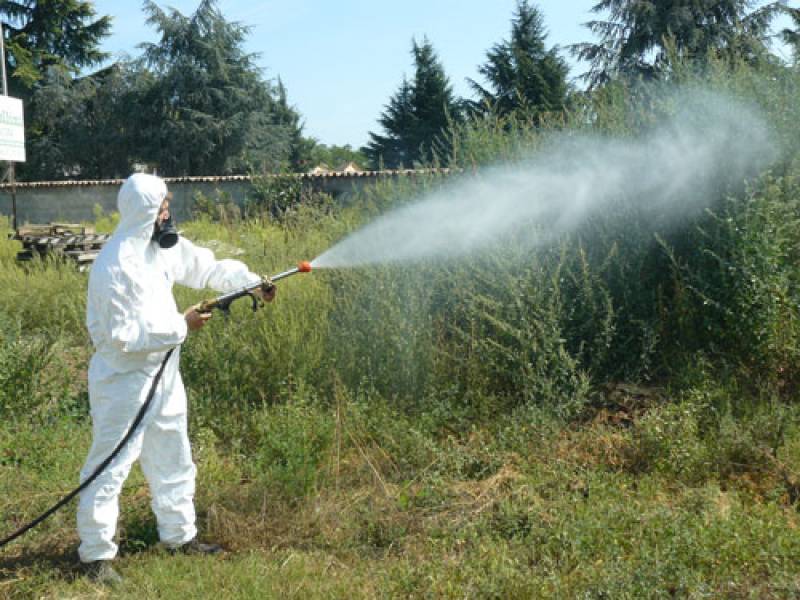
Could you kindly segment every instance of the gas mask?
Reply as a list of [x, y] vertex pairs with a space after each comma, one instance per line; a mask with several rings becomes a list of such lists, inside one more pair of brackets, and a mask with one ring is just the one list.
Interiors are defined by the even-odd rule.
[[157, 221], [154, 227], [154, 231], [151, 239], [157, 242], [161, 248], [166, 249], [171, 248], [177, 244], [179, 235], [171, 214], [167, 219], [160, 223]]

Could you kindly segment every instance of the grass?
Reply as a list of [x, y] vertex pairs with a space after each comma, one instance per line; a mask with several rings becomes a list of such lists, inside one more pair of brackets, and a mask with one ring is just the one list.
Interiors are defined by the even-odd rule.
[[[224, 450], [210, 429], [193, 430], [194, 449], [200, 472], [197, 501], [203, 535], [221, 541], [230, 551], [223, 559], [172, 557], [158, 547], [147, 491], [137, 469], [129, 479], [122, 500], [120, 569], [127, 578], [115, 598], [197, 597], [426, 597], [791, 598], [800, 592], [798, 516], [784, 464], [796, 464], [800, 447], [800, 430], [794, 425], [780, 454], [774, 461], [728, 473], [706, 467], [701, 478], [691, 473], [692, 464], [709, 456], [707, 444], [688, 424], [663, 433], [662, 443], [675, 447], [652, 453], [653, 422], [695, 421], [696, 416], [667, 407], [650, 409], [642, 419], [614, 422], [605, 411], [578, 429], [536, 411], [463, 435], [429, 435], [416, 428], [414, 422], [385, 404], [366, 405], [343, 399], [337, 411], [303, 403], [252, 415], [259, 432], [273, 434], [262, 446], [270, 460]], [[24, 477], [2, 470], [3, 522], [19, 522], [34, 515], [52, 500], [50, 493], [71, 487], [88, 443], [88, 426], [62, 421], [47, 428], [15, 431], [2, 453]], [[105, 597], [106, 593], [75, 572], [73, 512], [67, 510], [7, 550], [0, 563], [3, 597]], [[327, 444], [315, 444], [309, 436], [323, 420], [332, 434]], [[274, 449], [279, 439], [292, 446], [294, 462]]]

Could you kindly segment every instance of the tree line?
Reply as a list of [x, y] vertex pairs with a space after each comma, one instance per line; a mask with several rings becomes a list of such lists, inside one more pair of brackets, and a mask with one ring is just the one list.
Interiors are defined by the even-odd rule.
[[777, 63], [781, 60], [770, 51], [771, 23], [780, 11], [790, 15], [793, 26], [777, 34], [795, 50], [795, 64], [800, 50], [800, 9], [789, 8], [781, 0], [753, 10], [750, 0], [600, 0], [592, 10], [605, 18], [587, 24], [598, 40], [565, 49], [590, 64], [585, 91], [571, 84], [569, 69], [561, 48], [548, 46], [544, 14], [533, 2], [518, 0], [512, 17], [510, 36], [488, 49], [485, 62], [477, 68], [480, 80], [468, 80], [474, 98], [458, 98], [429, 39], [412, 40], [413, 76], [404, 79], [378, 119], [379, 131], [371, 132], [365, 148], [330, 147], [304, 135], [301, 114], [289, 103], [287, 90], [280, 79], [267, 80], [256, 63], [257, 56], [242, 49], [250, 28], [225, 20], [215, 0], [201, 0], [195, 12], [189, 16], [147, 0], [142, 5], [148, 25], [158, 31], [158, 42], [139, 45], [140, 55], [83, 75], [109, 58], [99, 45], [110, 34], [111, 17], [97, 15], [90, 0], [0, 0], [10, 95], [24, 100], [28, 161], [18, 169], [19, 178], [28, 180], [124, 177], [138, 164], [168, 176], [302, 171], [319, 162], [352, 160], [373, 168], [412, 167], [421, 163], [446, 163], [451, 153], [448, 130], [469, 119], [512, 116], [536, 125], [562, 114], [587, 94], [619, 79], [663, 77], [675, 57], [700, 61], [712, 56], [728, 60]]
[[[586, 26], [598, 37], [597, 41], [575, 44], [565, 49], [591, 66], [581, 77], [588, 86], [583, 91], [570, 83], [568, 66], [559, 47], [547, 47], [547, 33], [543, 12], [528, 0], [518, 0], [512, 19], [510, 36], [490, 49], [478, 71], [484, 81], [468, 80], [476, 99], [457, 98], [430, 41], [413, 42], [414, 77], [404, 81], [388, 103], [379, 120], [383, 132], [370, 134], [370, 141], [364, 150], [373, 165], [382, 164], [388, 167], [407, 166], [422, 162], [446, 160], [451, 150], [447, 136], [453, 125], [468, 119], [492, 117], [513, 117], [536, 127], [544, 120], [557, 119], [590, 94], [617, 80], [651, 79], [669, 76], [670, 66], [679, 61], [701, 63], [711, 58], [732, 61], [745, 61], [752, 64], [783, 62], [771, 50], [771, 38], [779, 37], [794, 49], [794, 65], [800, 57], [800, 9], [789, 8], [784, 1], [773, 2], [753, 10], [751, 0], [600, 0], [591, 11], [606, 18], [590, 21]], [[782, 12], [790, 16], [794, 26], [774, 35], [771, 29], [772, 20]]]

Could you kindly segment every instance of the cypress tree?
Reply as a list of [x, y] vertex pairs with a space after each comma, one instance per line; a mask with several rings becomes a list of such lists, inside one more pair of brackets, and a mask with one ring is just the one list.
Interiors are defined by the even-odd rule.
[[591, 10], [596, 13], [607, 13], [607, 19], [590, 21], [587, 25], [600, 38], [599, 42], [573, 45], [572, 50], [578, 57], [591, 63], [590, 71], [583, 76], [595, 87], [619, 75], [650, 78], [655, 77], [666, 64], [671, 51], [683, 58], [703, 60], [711, 51], [723, 57], [742, 59], [755, 62], [768, 57], [767, 42], [771, 20], [781, 8], [781, 2], [774, 2], [755, 10], [750, 10], [751, 0], [601, 0]]
[[162, 37], [158, 43], [144, 45], [143, 65], [152, 70], [153, 80], [146, 103], [152, 107], [149, 114], [142, 115], [142, 121], [141, 146], [147, 149], [147, 159], [167, 175], [196, 175], [244, 172], [253, 167], [260, 171], [276, 171], [289, 166], [293, 140], [299, 125], [285, 99], [285, 90], [281, 84], [276, 89], [262, 78], [260, 70], [254, 63], [256, 55], [244, 53], [242, 46], [249, 29], [236, 23], [226, 21], [217, 6], [216, 0], [202, 0], [195, 13], [187, 17], [174, 9], [168, 14], [150, 0], [144, 4], [149, 23], [156, 26]]
[[69, 89], [73, 78], [84, 68], [98, 64], [108, 56], [99, 50], [99, 44], [110, 31], [111, 18], [107, 16], [97, 18], [92, 2], [85, 0], [1, 0], [0, 5], [0, 17], [3, 27], [9, 95], [23, 100], [25, 119], [27, 162], [18, 166], [17, 175], [18, 179], [43, 178], [63, 178], [74, 166], [68, 139], [64, 132], [64, 124], [78, 121], [80, 108], [73, 105], [81, 95]]
[[782, 29], [781, 36], [784, 42], [792, 47], [795, 63], [800, 62], [800, 8], [793, 8], [785, 7], [784, 9], [793, 21], [794, 28], [789, 27]]
[[411, 81], [404, 79], [398, 90], [392, 97], [378, 121], [384, 133], [370, 132], [370, 141], [363, 150], [373, 168], [383, 165], [387, 168], [412, 167], [416, 163], [424, 162], [436, 156], [441, 157], [450, 153], [446, 133], [451, 121], [460, 120], [461, 104], [455, 97], [450, 83], [431, 43], [425, 37], [420, 45], [414, 40], [412, 44], [412, 54], [416, 73]]
[[83, 68], [98, 64], [108, 56], [99, 50], [100, 41], [110, 33], [111, 17], [105, 16], [95, 19], [96, 14], [92, 2], [85, 0], [1, 0], [0, 13], [5, 37], [6, 65], [10, 91], [10, 95], [25, 98], [29, 96], [35, 84], [44, 78], [48, 70], [52, 68], [75, 75]]
[[559, 56], [557, 48], [546, 49], [547, 34], [542, 13], [535, 5], [529, 4], [527, 0], [519, 0], [513, 17], [510, 39], [495, 45], [487, 52], [487, 61], [477, 69], [489, 84], [487, 88], [472, 80], [467, 80], [478, 96], [478, 102], [472, 106], [480, 111], [489, 110], [501, 115], [523, 111], [529, 116], [536, 116], [545, 112], [562, 110], [566, 104], [569, 88], [567, 81], [568, 68], [564, 60]]

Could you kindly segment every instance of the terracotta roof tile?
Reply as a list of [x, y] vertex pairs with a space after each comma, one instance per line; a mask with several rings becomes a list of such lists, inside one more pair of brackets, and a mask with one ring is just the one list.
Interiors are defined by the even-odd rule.
[[[318, 179], [345, 178], [370, 178], [435, 174], [446, 175], [457, 170], [444, 168], [436, 169], [415, 169], [321, 173], [317, 174], [301, 173], [290, 175], [299, 179], [313, 180]], [[60, 187], [87, 186], [121, 186], [125, 179], [108, 179], [106, 180], [75, 180], [53, 181], [21, 182], [16, 183], [17, 188]], [[251, 181], [251, 175], [232, 175], [230, 176], [200, 176], [164, 177], [165, 183], [218, 183]], [[0, 189], [11, 189], [11, 183], [1, 183]], [[282, 177], [287, 175], [266, 175], [266, 177]]]

